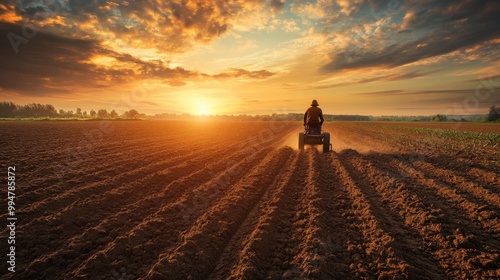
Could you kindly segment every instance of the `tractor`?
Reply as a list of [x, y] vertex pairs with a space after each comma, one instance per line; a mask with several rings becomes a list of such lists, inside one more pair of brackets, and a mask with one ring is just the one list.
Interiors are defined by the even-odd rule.
[[299, 132], [299, 150], [303, 150], [305, 145], [323, 145], [323, 153], [326, 153], [332, 150], [332, 145], [330, 142], [330, 133], [323, 131], [321, 127], [317, 127], [311, 126], [306, 125], [304, 132]]

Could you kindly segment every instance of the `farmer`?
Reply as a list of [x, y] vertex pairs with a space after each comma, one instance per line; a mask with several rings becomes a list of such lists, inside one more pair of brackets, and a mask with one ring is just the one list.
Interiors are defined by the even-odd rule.
[[320, 129], [324, 121], [322, 110], [318, 107], [319, 105], [317, 101], [318, 100], [313, 100], [310, 108], [308, 108], [304, 115], [304, 126], [314, 127]]

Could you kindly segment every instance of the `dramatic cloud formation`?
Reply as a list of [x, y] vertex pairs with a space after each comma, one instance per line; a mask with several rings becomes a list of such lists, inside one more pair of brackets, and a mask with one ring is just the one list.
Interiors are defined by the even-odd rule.
[[[228, 72], [210, 75], [187, 70], [181, 67], [170, 68], [163, 60], [144, 60], [130, 54], [116, 52], [95, 39], [84, 39], [70, 38], [48, 33], [34, 29], [30, 30], [37, 39], [29, 40], [14, 33], [23, 30], [23, 26], [7, 23], [0, 23], [0, 38], [9, 38], [0, 42], [0, 57], [2, 64], [0, 71], [0, 86], [5, 89], [14, 91], [22, 94], [39, 95], [50, 93], [69, 93], [88, 88], [102, 88], [122, 85], [143, 79], [162, 79], [165, 83], [175, 86], [184, 85], [184, 80], [195, 78], [227, 78], [231, 77], [262, 78], [270, 77], [275, 74], [266, 70], [250, 71], [243, 69], [232, 69]], [[14, 49], [20, 49], [20, 54], [14, 55]]]
[[[493, 41], [498, 38], [500, 29], [500, 3], [496, 1], [427, 1], [423, 4], [416, 2], [412, 2], [393, 10], [386, 8], [387, 15], [391, 15], [397, 12], [405, 14], [401, 23], [395, 22], [386, 30], [381, 26], [377, 28], [386, 32], [371, 31], [364, 34], [369, 33], [366, 40], [351, 42], [346, 46], [330, 54], [331, 61], [323, 66], [324, 71], [336, 71], [346, 69], [354, 69], [374, 67], [391, 68], [450, 53], [462, 49]], [[402, 32], [414, 34], [408, 42], [392, 40]], [[370, 43], [375, 41], [374, 45], [381, 47], [372, 48], [365, 46], [358, 46], [359, 43]], [[355, 11], [360, 10], [359, 6], [350, 10]], [[378, 20], [375, 16], [373, 20]]]
[[413, 108], [411, 114], [438, 113], [476, 93], [472, 89], [480, 87], [488, 90], [474, 112], [481, 112], [498, 100], [500, 56], [500, 2], [492, 0], [478, 1], [460, 0], [456, 1], [308, 0], [250, 0], [234, 1], [212, 0], [131, 0], [123, 1], [101, 0], [5, 0], [0, 2], [0, 100], [44, 103], [48, 100], [58, 107], [68, 108], [102, 106], [134, 88], [147, 88], [148, 99], [136, 102], [146, 110], [172, 111], [183, 104], [201, 102], [198, 107], [212, 107], [226, 113], [271, 112], [286, 105], [289, 112], [302, 111], [312, 97], [320, 99], [325, 110], [334, 113], [379, 113], [381, 108], [370, 110], [378, 96], [384, 100], [385, 114], [402, 114]]
[[[0, 84], [3, 88], [33, 95], [54, 92], [73, 92], [82, 87], [111, 87], [115, 85], [131, 82], [136, 79], [153, 78], [161, 78], [167, 81], [190, 78], [198, 74], [179, 67], [173, 68], [163, 65], [163, 61], [144, 61], [129, 54], [120, 54], [103, 46], [96, 40], [75, 39], [37, 32], [36, 38], [19, 46], [23, 50], [17, 55], [13, 54], [12, 47], [9, 40], [2, 40], [0, 45], [2, 65], [0, 69]], [[6, 38], [15, 31], [21, 30], [21, 26], [3, 23], [0, 27], [0, 37]], [[116, 62], [108, 65], [97, 63], [93, 58], [106, 58]]]
[[[155, 0], [133, 1], [107, 1], [103, 0], [91, 1], [76, 0], [62, 1], [54, 0], [30, 1], [26, 0], [20, 1], [9, 0], [7, 6], [15, 7], [16, 14], [39, 22], [60, 19], [60, 23], [57, 27], [57, 31], [68, 36], [87, 36], [94, 39], [118, 39], [134, 46], [148, 46], [164, 51], [173, 53], [186, 51], [196, 42], [207, 43], [227, 32], [230, 25], [252, 11], [265, 7], [265, 3], [253, 0], [239, 1], [207, 0], [167, 1]], [[282, 8], [283, 2], [272, 0], [271, 7], [274, 11]]]

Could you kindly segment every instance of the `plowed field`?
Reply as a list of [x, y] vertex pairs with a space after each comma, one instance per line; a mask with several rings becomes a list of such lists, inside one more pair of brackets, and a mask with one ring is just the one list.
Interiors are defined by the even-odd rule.
[[[2, 271], [0, 279], [361, 279], [480, 279], [500, 277], [500, 126], [485, 126], [480, 129], [467, 129], [479, 125], [463, 124], [458, 128], [378, 123], [337, 122], [325, 124], [324, 129], [332, 134], [333, 151], [323, 155], [321, 147], [308, 147], [302, 151], [297, 150], [297, 136], [302, 127], [300, 123], [270, 122], [243, 123], [223, 122], [80, 122], [2, 122], [0, 144], [2, 173], [7, 174], [7, 166], [16, 166], [16, 273], [7, 272], [8, 230], [2, 225], [1, 238]], [[1, 220], [7, 223], [7, 201], [3, 194]], [[2, 175], [2, 193], [6, 193], [7, 177]]]

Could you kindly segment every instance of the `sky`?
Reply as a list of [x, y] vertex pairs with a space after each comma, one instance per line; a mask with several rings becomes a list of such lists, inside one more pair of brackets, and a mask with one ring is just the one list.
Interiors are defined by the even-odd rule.
[[301, 113], [308, 108], [312, 99], [317, 99], [325, 114], [395, 115], [468, 114], [486, 114], [491, 105], [500, 105], [500, 1], [446, 0], [437, 1], [313, 0], [172, 0], [111, 1], [99, 0], [0, 0], [0, 101], [10, 101], [19, 104], [38, 103], [54, 105], [57, 109], [72, 110], [108, 109], [120, 112], [135, 109], [142, 113], [246, 114]]

